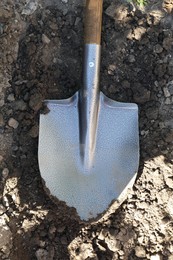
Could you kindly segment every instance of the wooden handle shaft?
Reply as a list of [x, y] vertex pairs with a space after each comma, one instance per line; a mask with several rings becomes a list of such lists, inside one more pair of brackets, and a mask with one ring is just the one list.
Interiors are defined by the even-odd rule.
[[86, 5], [85, 24], [85, 35], [84, 40], [85, 44], [100, 44], [101, 40], [101, 34], [102, 20], [102, 16], [103, 0], [86, 0]]

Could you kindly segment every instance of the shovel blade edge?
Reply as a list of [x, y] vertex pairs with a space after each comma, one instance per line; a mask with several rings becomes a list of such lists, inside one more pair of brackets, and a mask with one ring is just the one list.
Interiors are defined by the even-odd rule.
[[50, 111], [47, 115], [40, 115], [39, 145], [38, 156], [40, 173], [52, 195], [65, 202], [69, 206], [75, 207], [81, 219], [88, 220], [95, 217], [106, 210], [112, 201], [117, 199], [138, 170], [139, 156], [138, 112], [138, 108], [136, 104], [123, 103], [114, 101], [108, 98], [101, 92], [100, 96], [98, 118], [96, 133], [96, 142], [92, 166], [88, 175], [82, 164], [80, 153], [80, 131], [78, 102], [79, 98], [78, 91], [73, 97], [65, 100], [50, 101], [46, 101], [48, 107]]

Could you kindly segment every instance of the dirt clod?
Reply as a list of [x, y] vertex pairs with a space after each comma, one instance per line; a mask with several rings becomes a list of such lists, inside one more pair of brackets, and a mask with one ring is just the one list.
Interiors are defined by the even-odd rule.
[[36, 256], [37, 260], [47, 260], [48, 258], [48, 252], [44, 249], [38, 249], [36, 252]]
[[145, 247], [140, 246], [136, 246], [135, 249], [135, 255], [140, 258], [145, 258], [146, 256], [146, 252], [144, 248]]
[[19, 122], [15, 119], [14, 118], [10, 118], [8, 122], [8, 125], [13, 128], [15, 129], [19, 126]]
[[38, 93], [37, 93], [33, 95], [32, 95], [30, 99], [29, 104], [30, 108], [31, 108], [36, 111], [37, 111], [41, 108], [43, 99], [42, 95]]

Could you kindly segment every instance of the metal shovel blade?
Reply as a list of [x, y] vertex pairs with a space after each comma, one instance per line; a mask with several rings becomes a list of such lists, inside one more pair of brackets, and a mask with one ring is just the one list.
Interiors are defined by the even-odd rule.
[[72, 97], [66, 100], [46, 101], [47, 105], [50, 111], [47, 115], [40, 115], [39, 149], [38, 153], [40, 172], [50, 192], [59, 199], [66, 202], [68, 206], [75, 207], [81, 219], [86, 220], [97, 217], [97, 215], [105, 211], [112, 201], [118, 199], [137, 171], [139, 158], [138, 121], [138, 109], [136, 104], [123, 103], [114, 101], [108, 98], [99, 91], [99, 78], [101, 49], [100, 42], [101, 38], [102, 0], [86, 0], [84, 63], [83, 70], [83, 84], [80, 90]]
[[[93, 144], [84, 144], [81, 137], [82, 126], [80, 123], [81, 119], [80, 112], [80, 94], [78, 91], [73, 97], [63, 100], [45, 101], [50, 111], [48, 114], [40, 116], [39, 151], [39, 165], [41, 174], [52, 194], [61, 200], [66, 202], [68, 206], [75, 207], [81, 219], [87, 220], [96, 216], [106, 210], [112, 201], [118, 198], [128, 183], [137, 171], [138, 167], [139, 153], [138, 126], [138, 109], [136, 104], [124, 103], [114, 101], [106, 97], [103, 93], [99, 92], [98, 97], [97, 123], [91, 121], [86, 126], [90, 134], [92, 134], [94, 124], [95, 133], [93, 139], [85, 138]], [[85, 152], [83, 146], [88, 147], [89, 153], [84, 155]]]

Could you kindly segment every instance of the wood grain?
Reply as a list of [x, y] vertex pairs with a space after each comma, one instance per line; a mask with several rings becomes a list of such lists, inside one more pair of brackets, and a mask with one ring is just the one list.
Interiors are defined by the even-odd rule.
[[86, 0], [86, 4], [85, 21], [85, 27], [84, 31], [85, 33], [84, 40], [85, 44], [100, 44], [101, 40], [101, 36], [102, 20], [102, 14], [103, 4], [103, 0]]

